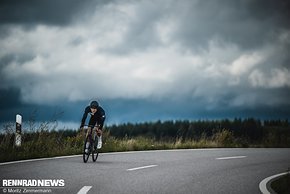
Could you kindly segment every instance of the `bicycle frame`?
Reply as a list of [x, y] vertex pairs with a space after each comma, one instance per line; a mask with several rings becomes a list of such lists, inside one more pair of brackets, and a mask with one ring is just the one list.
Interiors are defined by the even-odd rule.
[[[93, 129], [98, 127], [96, 126], [85, 125], [86, 128], [87, 126], [87, 130], [86, 132], [84, 128], [85, 135], [86, 134], [85, 136], [83, 152], [83, 160], [85, 164], [88, 160], [90, 154], [92, 154], [92, 159], [94, 163], [97, 159], [98, 155], [98, 150], [94, 148], [96, 137], [96, 135], [95, 134], [93, 138]], [[87, 143], [89, 143], [89, 145], [87, 148]]]
[[[92, 125], [85, 125], [83, 126], [88, 128], [86, 129], [90, 129], [90, 134], [92, 134], [92, 130], [96, 129], [96, 133], [99, 129], [99, 125], [94, 126]], [[86, 138], [88, 134], [89, 134], [87, 130], [86, 134]]]

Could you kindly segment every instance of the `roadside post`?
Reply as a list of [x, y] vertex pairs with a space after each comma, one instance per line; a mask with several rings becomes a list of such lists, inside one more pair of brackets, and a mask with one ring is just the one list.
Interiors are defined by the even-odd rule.
[[16, 147], [20, 147], [21, 145], [21, 134], [22, 120], [22, 116], [18, 114], [16, 116], [16, 130], [15, 139], [15, 143]]

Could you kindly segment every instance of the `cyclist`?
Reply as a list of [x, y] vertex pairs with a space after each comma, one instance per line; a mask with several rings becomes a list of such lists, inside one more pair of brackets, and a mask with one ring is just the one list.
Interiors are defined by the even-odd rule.
[[[105, 117], [105, 112], [103, 108], [101, 107], [97, 101], [92, 101], [89, 106], [86, 107], [84, 111], [83, 118], [82, 116], [81, 124], [80, 128], [82, 129], [84, 126], [88, 113], [91, 116], [89, 121], [88, 134], [92, 128], [96, 129], [96, 133], [98, 137], [98, 143], [97, 147], [95, 144], [94, 148], [100, 149], [102, 146], [102, 130], [106, 116]], [[88, 148], [89, 144], [87, 144], [86, 147], [87, 148]], [[86, 153], [87, 151], [87, 150], [86, 148]]]

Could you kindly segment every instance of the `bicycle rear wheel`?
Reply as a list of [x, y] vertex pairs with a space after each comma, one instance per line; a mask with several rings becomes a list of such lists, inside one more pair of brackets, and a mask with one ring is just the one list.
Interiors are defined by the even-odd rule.
[[[83, 162], [86, 163], [87, 162], [91, 151], [90, 152], [91, 143], [88, 148], [86, 147], [87, 142], [90, 142], [89, 135], [88, 135], [85, 140], [84, 142], [83, 153]], [[88, 149], [86, 153], [86, 150], [85, 152], [86, 148]]]

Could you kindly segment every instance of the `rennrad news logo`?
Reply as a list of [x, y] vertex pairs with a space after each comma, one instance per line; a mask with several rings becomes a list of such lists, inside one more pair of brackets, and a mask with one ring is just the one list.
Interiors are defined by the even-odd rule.
[[64, 187], [65, 185], [65, 181], [62, 179], [44, 179], [40, 180], [32, 179], [6, 179], [2, 180], [2, 187]]

